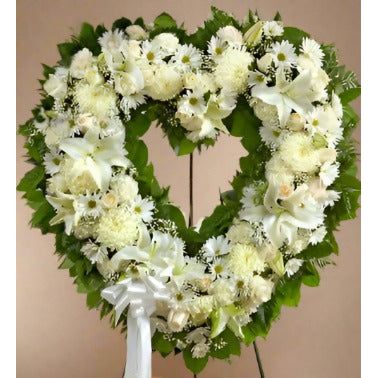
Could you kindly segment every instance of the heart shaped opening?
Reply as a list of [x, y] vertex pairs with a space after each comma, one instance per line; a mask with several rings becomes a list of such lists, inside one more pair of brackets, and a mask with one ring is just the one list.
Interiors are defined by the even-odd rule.
[[[238, 137], [221, 134], [213, 147], [203, 148], [201, 152], [194, 150], [193, 155], [193, 226], [197, 225], [203, 218], [210, 215], [216, 206], [220, 204], [219, 193], [232, 189], [230, 183], [239, 167], [239, 159], [247, 154]], [[189, 176], [190, 172], [189, 155], [177, 156], [164, 136], [162, 129], [153, 124], [142, 138], [148, 147], [149, 155], [149, 161], [153, 163], [155, 170], [155, 175], [162, 187], [170, 187], [169, 197], [173, 204], [179, 207], [184, 214], [188, 225], [190, 187]]]

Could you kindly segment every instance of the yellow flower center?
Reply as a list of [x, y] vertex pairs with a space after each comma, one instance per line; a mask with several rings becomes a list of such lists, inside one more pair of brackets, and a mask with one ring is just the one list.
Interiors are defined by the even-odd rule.
[[97, 204], [95, 200], [89, 200], [88, 203], [88, 207], [92, 209], [96, 207]]
[[280, 52], [277, 56], [278, 61], [282, 62], [286, 60], [286, 56], [285, 54], [281, 52], [281, 54]]
[[150, 61], [154, 60], [155, 56], [153, 52], [151, 51], [149, 52], [148, 52], [146, 56], [149, 61]]
[[189, 56], [186, 55], [182, 57], [182, 63], [187, 64], [191, 61], [190, 60]]
[[195, 105], [198, 103], [198, 99], [194, 97], [192, 97], [189, 99], [189, 103], [194, 106]]

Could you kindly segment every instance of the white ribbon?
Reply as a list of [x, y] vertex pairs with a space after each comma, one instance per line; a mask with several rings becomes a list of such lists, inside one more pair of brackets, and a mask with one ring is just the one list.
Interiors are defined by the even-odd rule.
[[159, 300], [167, 301], [169, 298], [168, 291], [165, 284], [150, 276], [146, 276], [136, 280], [128, 278], [101, 291], [101, 296], [115, 306], [115, 310], [116, 316], [115, 320], [117, 324], [121, 315], [129, 304], [129, 308], [127, 318], [127, 357], [124, 378], [151, 378], [151, 354], [152, 356], [150, 317], [156, 309], [156, 301]]

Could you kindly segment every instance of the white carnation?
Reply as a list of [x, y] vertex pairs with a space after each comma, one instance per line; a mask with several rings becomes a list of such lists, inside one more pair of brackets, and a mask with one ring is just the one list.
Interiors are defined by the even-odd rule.
[[177, 72], [175, 68], [166, 64], [162, 64], [158, 65], [154, 71], [148, 86], [146, 89], [146, 93], [151, 97], [156, 100], [166, 101], [171, 99], [178, 95], [181, 90], [183, 85], [182, 80], [182, 76]]
[[133, 245], [139, 237], [140, 221], [123, 207], [117, 207], [119, 208], [110, 209], [100, 218], [98, 226], [98, 236], [97, 241], [109, 248], [119, 250], [128, 245]]
[[230, 44], [241, 45], [242, 45], [243, 41], [243, 36], [241, 32], [234, 27], [229, 25], [221, 28], [217, 31], [217, 36], [222, 42], [226, 42]]
[[73, 77], [79, 79], [83, 78], [87, 70], [92, 66], [93, 60], [93, 55], [91, 51], [86, 48], [84, 48], [73, 56], [70, 68], [70, 72], [72, 76]]
[[137, 25], [129, 25], [125, 30], [130, 39], [135, 40], [142, 40], [147, 39], [148, 36], [146, 32], [141, 26]]
[[285, 265], [285, 271], [288, 277], [290, 277], [296, 273], [302, 265], [303, 264], [303, 260], [294, 258], [289, 260], [288, 260], [286, 264]]
[[163, 33], [159, 34], [155, 37], [154, 38], [151, 43], [156, 46], [160, 48], [163, 51], [165, 55], [174, 55], [177, 50], [179, 45], [179, 41], [178, 39], [174, 34], [170, 33]]

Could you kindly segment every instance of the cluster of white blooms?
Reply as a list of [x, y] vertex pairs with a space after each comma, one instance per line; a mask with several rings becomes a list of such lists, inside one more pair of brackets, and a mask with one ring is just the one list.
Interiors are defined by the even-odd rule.
[[[325, 237], [324, 210], [338, 199], [338, 192], [326, 189], [338, 176], [336, 145], [342, 135], [341, 125], [342, 109], [338, 95], [327, 93], [328, 77], [322, 67], [323, 52], [315, 41], [305, 38], [298, 51], [287, 41], [278, 41], [283, 31], [281, 23], [258, 21], [244, 36], [233, 26], [222, 27], [209, 41], [207, 50], [203, 52], [190, 45], [181, 44], [174, 34], [162, 33], [149, 40], [147, 31], [134, 24], [126, 29], [105, 32], [99, 40], [103, 52], [95, 57], [86, 47], [74, 55], [69, 68], [58, 67], [44, 84], [44, 90], [55, 99], [54, 110], [42, 111], [36, 126], [44, 136], [49, 149], [44, 164], [48, 176], [47, 199], [57, 212], [51, 224], [65, 223], [65, 231], [85, 241], [82, 251], [106, 279], [111, 280], [119, 273], [133, 278], [151, 274], [163, 281], [171, 291], [171, 301], [156, 308], [156, 325], [167, 334], [195, 328], [187, 337], [186, 343], [194, 343], [193, 357], [201, 358], [209, 351], [209, 339], [219, 335], [227, 326], [242, 337], [242, 328], [262, 303], [269, 301], [279, 277], [295, 275], [304, 261], [295, 257], [309, 245], [319, 243]], [[153, 226], [155, 205], [151, 198], [142, 198], [134, 175], [135, 169], [127, 158], [127, 152], [124, 147], [125, 131], [121, 119], [149, 99], [175, 103], [175, 115], [191, 141], [216, 137], [219, 132], [228, 132], [222, 120], [233, 112], [239, 95], [245, 95], [263, 125], [260, 130], [262, 140], [271, 148], [272, 156], [266, 165], [266, 183], [257, 183], [244, 188], [241, 210], [226, 235], [211, 238], [206, 241], [197, 257], [187, 257], [183, 240], [170, 230], [162, 230]], [[71, 107], [63, 106], [67, 97], [71, 102]], [[262, 55], [260, 45], [266, 50]]]

